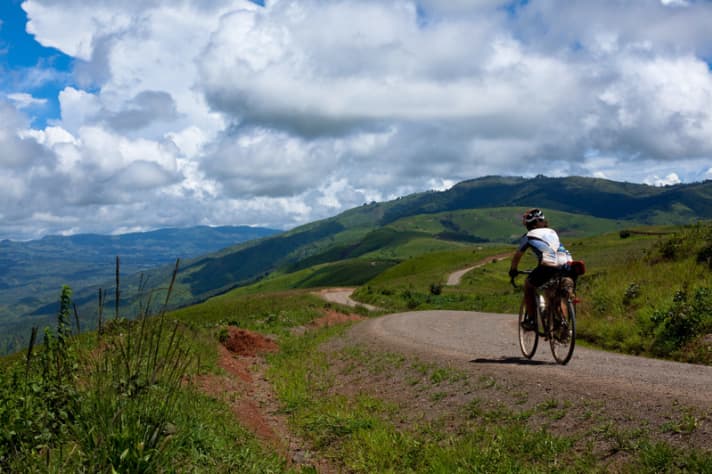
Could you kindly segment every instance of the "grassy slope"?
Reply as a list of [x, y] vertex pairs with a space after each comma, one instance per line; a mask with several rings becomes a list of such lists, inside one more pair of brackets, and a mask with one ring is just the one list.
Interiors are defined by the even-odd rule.
[[[587, 273], [579, 283], [578, 294], [580, 298], [578, 324], [580, 338], [604, 348], [637, 354], [657, 355], [712, 364], [712, 353], [697, 344], [707, 333], [698, 334], [682, 348], [661, 352], [659, 345], [663, 326], [674, 324], [655, 320], [671, 309], [677, 294], [684, 291], [691, 304], [705, 305], [706, 297], [702, 294], [694, 304], [695, 292], [712, 289], [712, 275], [706, 263], [697, 263], [696, 255], [701, 245], [710, 240], [703, 231], [693, 227], [682, 229], [682, 233], [702, 233], [682, 239], [674, 235], [656, 235], [634, 234], [624, 240], [617, 232], [583, 238], [563, 239], [575, 258], [586, 261]], [[391, 310], [442, 308], [517, 313], [521, 299], [521, 292], [510, 287], [507, 274], [509, 259], [489, 264], [466, 274], [458, 287], [440, 287], [446, 274], [468, 262], [474, 262], [488, 254], [514, 250], [513, 246], [422, 255], [392, 267], [357, 290], [355, 298]], [[682, 242], [675, 258], [663, 258], [661, 252], [677, 241]], [[535, 262], [529, 253], [521, 263], [522, 268], [533, 267]], [[674, 228], [646, 228], [645, 232], [666, 232]], [[686, 247], [688, 241], [696, 242], [697, 248]]]
[[[448, 191], [420, 193], [383, 203], [371, 203], [345, 212], [335, 217], [303, 226], [278, 236], [239, 246], [183, 263], [173, 300], [176, 305], [191, 304], [235, 287], [249, 284], [271, 273], [295, 265], [300, 269], [322, 263], [359, 257], [365, 249], [361, 243], [374, 230], [377, 235], [368, 237], [373, 243], [384, 225], [391, 231], [415, 232], [420, 227], [428, 234], [463, 243], [481, 240], [508, 241], [518, 234], [518, 215], [522, 207], [537, 205], [545, 208], [553, 221], [567, 222], [567, 228], [560, 227], [561, 234], [573, 236], [617, 228], [631, 222], [688, 222], [697, 217], [712, 217], [712, 181], [661, 188], [589, 178], [536, 178], [487, 177], [460, 183]], [[84, 290], [77, 288], [76, 294], [83, 326], [89, 328], [95, 325], [97, 288]], [[159, 269], [146, 273], [150, 287], [165, 286], [170, 270]], [[26, 341], [26, 334], [35, 321], [23, 321], [23, 330], [12, 336], [7, 347], [20, 348]], [[127, 276], [122, 284], [127, 290], [125, 294], [136, 294], [138, 276]], [[42, 319], [36, 319], [41, 327], [56, 311], [56, 305], [49, 305], [41, 309]], [[492, 206], [515, 206], [510, 212], [488, 211]], [[576, 214], [598, 216], [594, 218], [575, 217], [556, 213], [556, 209]], [[113, 302], [110, 294], [105, 303], [112, 307]], [[460, 212], [464, 209], [482, 209], [477, 212]], [[381, 255], [390, 260], [399, 255]], [[113, 286], [109, 280], [103, 287]]]
[[[461, 431], [450, 432], [445, 424], [404, 425], [398, 421], [409, 415], [404, 409], [372, 395], [337, 395], [332, 389], [337, 380], [319, 344], [335, 334], [333, 329], [297, 336], [289, 330], [316, 318], [327, 305], [304, 290], [287, 290], [304, 286], [323, 286], [363, 270], [358, 279], [369, 281], [357, 292], [361, 299], [394, 310], [431, 307], [515, 311], [522, 294], [510, 288], [505, 274], [509, 261], [496, 262], [470, 272], [458, 287], [441, 287], [447, 274], [513, 248], [509, 245], [455, 244], [450, 249], [429, 252], [429, 246], [442, 243], [417, 235], [394, 246], [365, 253], [359, 258], [279, 275], [171, 313], [170, 318], [180, 322], [185, 346], [201, 363], [190, 368], [192, 375], [216, 371], [215, 345], [221, 328], [228, 323], [277, 336], [283, 351], [271, 358], [271, 378], [295, 429], [313, 441], [320, 456], [331, 456], [356, 472], [397, 471], [429, 472], [434, 470], [485, 469], [507, 472], [513, 470], [548, 470], [564, 461], [580, 473], [606, 469], [607, 461], [596, 456], [591, 445], [581, 445], [580, 440], [523, 425], [527, 417], [565, 416], [566, 404], [553, 404], [520, 413], [507, 408], [471, 403], [459, 416], [465, 420]], [[670, 236], [633, 235], [623, 240], [616, 232], [593, 237], [582, 237], [566, 241], [576, 257], [586, 259], [589, 271], [581, 282], [580, 335], [622, 349], [640, 348], [640, 344], [626, 341], [638, 332], [635, 325], [656, 307], [665, 308], [677, 289], [712, 285], [709, 269], [691, 261], [693, 253], [683, 245], [674, 246], [671, 258], [660, 258]], [[277, 454], [264, 455], [249, 434], [240, 430], [226, 430], [225, 405], [185, 388], [177, 399], [177, 409], [170, 420], [179, 432], [163, 444], [160, 459], [169, 460], [176, 469], [204, 466], [206, 455], [216, 471], [279, 472], [287, 470]], [[429, 366], [394, 355], [375, 355], [347, 347], [340, 356], [342, 375], [349, 376], [348, 367], [363, 367], [374, 378], [393, 370], [409, 372], [431, 404], [444, 402], [445, 392], [440, 383], [467, 385], [468, 381], [448, 368]], [[637, 433], [611, 432], [609, 442], [625, 443], [625, 468], [648, 473], [682, 466], [696, 470], [710, 467], [709, 453], [681, 451]], [[364, 264], [392, 254], [403, 259], [372, 278]], [[640, 288], [628, 304], [622, 301], [634, 281]], [[41, 466], [43, 457], [30, 460]]]
[[[688, 222], [695, 216], [712, 216], [712, 182], [662, 188], [586, 178], [539, 178], [535, 179], [488, 177], [461, 183], [447, 191], [420, 193], [383, 203], [371, 203], [345, 212], [335, 217], [312, 223], [254, 244], [234, 248], [189, 262], [179, 277], [180, 291], [175, 301], [182, 304], [194, 302], [237, 286], [249, 284], [270, 273], [309, 258], [314, 260], [302, 263], [307, 266], [360, 256], [360, 243], [369, 233], [391, 224], [390, 230], [404, 230], [409, 225], [402, 220], [421, 214], [456, 213], [465, 209], [486, 209], [496, 206], [517, 206], [511, 213], [483, 215], [480, 226], [471, 220], [476, 214], [441, 217], [437, 226], [427, 225], [433, 230], [460, 241], [475, 238], [508, 242], [517, 233], [518, 215], [522, 208], [534, 205], [545, 207], [553, 218], [558, 218], [555, 209], [571, 213], [594, 216], [598, 219], [613, 219], [614, 223], [561, 215], [561, 222], [572, 222], [571, 228], [561, 228], [562, 233], [587, 233], [621, 227], [624, 222], [654, 222], [664, 219], [670, 222]], [[409, 227], [408, 232], [417, 230]]]

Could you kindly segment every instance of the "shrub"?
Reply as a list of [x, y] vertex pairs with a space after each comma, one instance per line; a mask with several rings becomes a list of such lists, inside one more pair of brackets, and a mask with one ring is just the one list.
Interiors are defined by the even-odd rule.
[[661, 356], [668, 356], [679, 350], [696, 336], [712, 329], [712, 291], [708, 288], [702, 287], [697, 289], [691, 298], [686, 290], [678, 291], [673, 298], [672, 304], [667, 308], [654, 312], [651, 318], [654, 335], [651, 351], [655, 354]]
[[33, 459], [44, 453], [48, 456], [52, 447], [63, 443], [70, 433], [71, 424], [77, 419], [81, 404], [80, 394], [76, 388], [78, 369], [76, 349], [72, 343], [71, 330], [69, 324], [71, 304], [71, 289], [66, 286], [62, 289], [56, 334], [50, 328], [45, 329], [44, 344], [36, 349], [31, 344], [24, 369], [18, 364], [11, 366], [5, 375], [0, 374], [0, 424], [3, 428], [0, 437], [0, 472], [6, 470], [11, 471], [34, 463]]
[[641, 289], [640, 284], [635, 282], [631, 282], [624, 292], [623, 300], [623, 304], [630, 305], [639, 295], [640, 297]]
[[702, 263], [707, 264], [708, 268], [712, 270], [712, 241], [698, 251], [696, 259], [698, 263]]

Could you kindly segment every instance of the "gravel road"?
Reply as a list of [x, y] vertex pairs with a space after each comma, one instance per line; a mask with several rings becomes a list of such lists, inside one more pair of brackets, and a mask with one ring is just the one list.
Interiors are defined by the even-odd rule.
[[517, 340], [517, 318], [513, 315], [459, 311], [422, 311], [387, 315], [360, 323], [353, 331], [353, 336], [372, 341], [377, 340], [389, 347], [426, 353], [438, 358], [498, 368], [523, 378], [534, 377], [538, 380], [545, 378], [562, 382], [576, 391], [583, 390], [587, 393], [613, 394], [638, 398], [642, 395], [646, 398], [658, 400], [662, 399], [704, 407], [712, 408], [712, 367], [671, 362], [624, 355], [577, 347], [570, 363], [565, 366], [555, 365], [547, 342], [541, 339], [537, 353], [531, 361], [521, 356]]
[[362, 306], [370, 311], [375, 311], [380, 309], [372, 305], [358, 302], [352, 299], [351, 296], [355, 289], [353, 288], [330, 288], [319, 291], [317, 294], [327, 301], [352, 307]]
[[[383, 352], [399, 352], [421, 360], [459, 369], [472, 380], [492, 379], [499, 389], [489, 394], [495, 403], [520, 403], [507, 394], [526, 394], [528, 406], [547, 404], [554, 400], [564, 402], [581, 415], [575, 429], [595, 434], [602, 413], [620, 430], [635, 430], [646, 427], [669, 441], [708, 449], [712, 444], [712, 367], [672, 362], [613, 353], [577, 346], [569, 364], [562, 366], [555, 363], [547, 341], [540, 339], [536, 355], [530, 360], [523, 357], [519, 349], [517, 315], [460, 311], [434, 310], [392, 314], [365, 320], [353, 326], [345, 337], [350, 343]], [[350, 298], [352, 288], [324, 289], [319, 294], [326, 300], [349, 305], [358, 304]], [[693, 431], [683, 436], [668, 427], [676, 425], [681, 420], [695, 420]], [[391, 382], [371, 380], [372, 390], [387, 392]], [[575, 428], [565, 423], [558, 428], [565, 431]], [[599, 413], [585, 421], [585, 413]]]
[[511, 252], [507, 253], [501, 254], [489, 257], [476, 264], [454, 272], [448, 275], [446, 284], [449, 286], [454, 286], [460, 284], [463, 276], [467, 273], [475, 269], [507, 257], [511, 256]]

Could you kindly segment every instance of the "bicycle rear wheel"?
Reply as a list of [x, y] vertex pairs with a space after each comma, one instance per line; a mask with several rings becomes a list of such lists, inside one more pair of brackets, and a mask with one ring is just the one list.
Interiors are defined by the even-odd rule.
[[[552, 354], [557, 363], [564, 365], [570, 361], [574, 351], [576, 337], [575, 316], [575, 308], [573, 304], [570, 300], [566, 300], [563, 308], [559, 304], [555, 311], [551, 311], [549, 325], [550, 330], [549, 339]], [[556, 318], [560, 319], [557, 324]]]
[[[537, 331], [536, 322], [533, 329], [526, 329], [521, 326], [527, 315], [526, 306], [523, 302], [520, 308], [518, 321], [519, 341], [520, 348], [522, 353], [526, 358], [531, 359], [534, 355], [537, 349], [539, 336]], [[535, 316], [534, 321], [538, 320]]]

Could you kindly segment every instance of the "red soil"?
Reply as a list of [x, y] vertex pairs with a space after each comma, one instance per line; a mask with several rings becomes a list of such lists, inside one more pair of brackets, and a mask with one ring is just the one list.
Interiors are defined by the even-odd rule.
[[[336, 472], [326, 460], [305, 459], [305, 453], [309, 452], [303, 441], [292, 435], [287, 426], [286, 416], [279, 414], [279, 403], [268, 380], [264, 377], [265, 363], [259, 356], [266, 352], [274, 352], [280, 350], [275, 341], [258, 333], [231, 326], [228, 329], [228, 336], [218, 348], [218, 364], [228, 374], [223, 376], [212, 374], [198, 376], [195, 381], [202, 391], [226, 402], [240, 424], [253, 432], [266, 445], [283, 454], [290, 465], [301, 464], [315, 465], [321, 473]], [[364, 319], [360, 316], [343, 314], [332, 310], [326, 310], [324, 316], [309, 323], [308, 328], [319, 328]]]
[[273, 341], [258, 333], [252, 332], [248, 330], [237, 328], [233, 326], [228, 326], [228, 337], [223, 341], [223, 345], [231, 352], [243, 356], [255, 356], [260, 353], [267, 352], [276, 352], [278, 348], [277, 344]]

